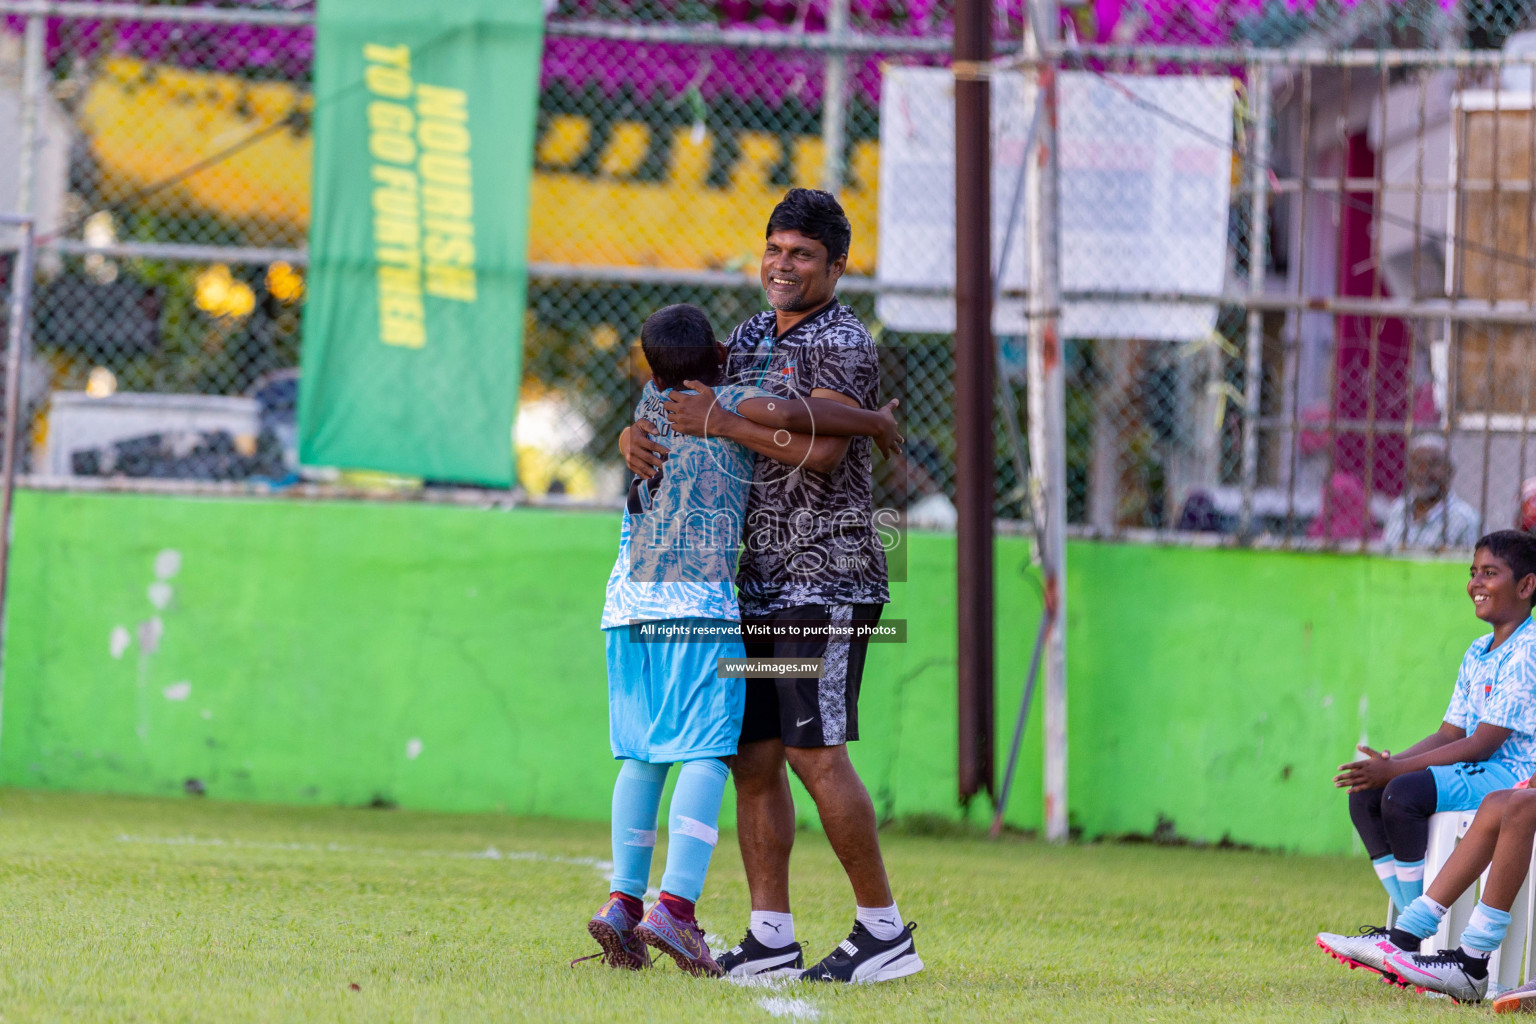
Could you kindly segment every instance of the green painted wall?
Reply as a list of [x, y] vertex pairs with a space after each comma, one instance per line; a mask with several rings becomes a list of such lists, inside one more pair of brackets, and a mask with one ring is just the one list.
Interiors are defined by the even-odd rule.
[[[597, 818], [605, 817], [614, 767], [607, 751], [604, 661], [597, 623], [617, 532], [614, 515], [524, 510], [510, 513], [410, 504], [308, 503], [23, 492], [18, 496], [0, 772], [4, 784], [116, 792], [175, 793], [194, 777], [217, 799], [360, 804], [380, 797], [405, 806]], [[1479, 631], [1461, 588], [1461, 564], [1082, 543], [1069, 549], [1071, 803], [1073, 820], [1089, 834], [1151, 831], [1164, 816], [1185, 836], [1320, 851], [1351, 848], [1343, 800], [1327, 781], [1362, 733], [1397, 750], [1437, 723], [1463, 648]], [[888, 617], [908, 620], [909, 643], [872, 647], [854, 756], [883, 815], [955, 814], [954, 550], [951, 538], [911, 537], [908, 582], [894, 586]], [[1039, 613], [1038, 586], [1023, 541], [1005, 538], [998, 545], [999, 761], [1003, 758]], [[1011, 820], [1024, 828], [1039, 825], [1040, 749], [1037, 723], [1027, 740]], [[160, 580], [156, 557], [176, 551], [178, 571]], [[801, 792], [801, 818], [815, 813]]]

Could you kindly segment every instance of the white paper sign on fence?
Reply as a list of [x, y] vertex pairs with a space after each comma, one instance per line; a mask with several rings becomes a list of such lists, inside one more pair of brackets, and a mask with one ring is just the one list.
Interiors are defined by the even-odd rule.
[[[1064, 292], [1172, 293], [1216, 296], [1222, 294], [1227, 270], [1234, 86], [1229, 78], [1111, 75], [1076, 72], [1059, 75], [1059, 155], [1061, 286]], [[1062, 334], [1070, 337], [1186, 340], [1204, 337], [1215, 327], [1217, 305], [1114, 301], [1068, 303], [1063, 310]]]
[[[883, 285], [928, 290], [953, 289], [955, 282], [955, 116], [952, 74], [940, 68], [890, 68], [882, 82], [879, 214], [878, 278]], [[1033, 92], [1022, 74], [1003, 74], [992, 78], [992, 258], [995, 264], [1001, 252], [1034, 108]], [[880, 295], [876, 313], [885, 324], [899, 330], [948, 333], [955, 329], [954, 300], [946, 295]], [[1003, 277], [1006, 292], [1022, 293], [1026, 280], [1026, 233], [1020, 209]], [[1024, 308], [1021, 299], [1002, 301], [994, 311], [994, 330], [1000, 334], [1025, 334]]]
[[[1169, 293], [1219, 296], [1227, 273], [1233, 91], [1231, 79], [1208, 77], [1153, 77], [1072, 72], [1059, 75], [1059, 129], [1061, 284], [1063, 292]], [[940, 289], [954, 287], [954, 106], [952, 77], [941, 69], [903, 68], [887, 71], [882, 93], [878, 276], [883, 286]], [[1064, 303], [1062, 333], [1070, 337], [1187, 340], [1206, 336], [1215, 326], [1217, 305], [1119, 300]], [[998, 259], [1018, 188], [1034, 107], [1033, 91], [1022, 74], [993, 77], [993, 261]], [[884, 324], [900, 331], [948, 332], [954, 330], [954, 303], [948, 296], [882, 295], [876, 308]], [[1027, 283], [1026, 228], [1019, 208], [1002, 277], [1006, 292], [1023, 292]], [[1025, 333], [1024, 305], [1018, 298], [1001, 301], [993, 316], [998, 334]]]

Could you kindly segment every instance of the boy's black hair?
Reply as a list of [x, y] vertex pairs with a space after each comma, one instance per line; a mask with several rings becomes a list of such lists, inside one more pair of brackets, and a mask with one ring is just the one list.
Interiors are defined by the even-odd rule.
[[793, 230], [822, 243], [828, 251], [828, 264], [834, 263], [848, 252], [851, 242], [851, 227], [845, 212], [836, 198], [830, 192], [803, 188], [791, 188], [771, 212], [764, 238], [779, 230]]
[[1506, 529], [1492, 532], [1480, 538], [1476, 543], [1474, 550], [1485, 550], [1506, 563], [1512, 571], [1517, 582], [1529, 574], [1536, 574], [1536, 537], [1522, 530]]
[[641, 347], [649, 366], [664, 388], [677, 388], [690, 379], [713, 385], [717, 381], [720, 369], [718, 348], [713, 329], [705, 313], [699, 307], [689, 304], [674, 304], [662, 308], [646, 319], [641, 330]]

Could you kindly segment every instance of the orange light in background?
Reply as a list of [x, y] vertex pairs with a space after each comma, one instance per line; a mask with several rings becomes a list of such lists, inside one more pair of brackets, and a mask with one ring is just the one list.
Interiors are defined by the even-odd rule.
[[255, 296], [251, 287], [244, 282], [233, 279], [228, 266], [216, 263], [202, 271], [197, 277], [195, 303], [201, 310], [216, 316], [237, 318], [247, 316], [254, 310]]
[[303, 275], [286, 262], [279, 261], [270, 265], [266, 275], [265, 282], [268, 292], [284, 304], [292, 304], [302, 299], [304, 292], [304, 282]]

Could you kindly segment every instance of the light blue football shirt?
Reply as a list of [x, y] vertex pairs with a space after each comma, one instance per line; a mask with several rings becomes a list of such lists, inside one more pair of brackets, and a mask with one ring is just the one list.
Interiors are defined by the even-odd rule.
[[1504, 643], [1490, 651], [1493, 634], [1487, 634], [1474, 641], [1464, 656], [1444, 721], [1464, 730], [1470, 736], [1482, 722], [1512, 730], [1511, 734], [1487, 760], [1506, 767], [1517, 779], [1527, 779], [1536, 773], [1536, 625], [1527, 618]]
[[[697, 438], [675, 433], [666, 421], [662, 405], [666, 395], [648, 381], [634, 416], [658, 425], [654, 437], [671, 450], [658, 476], [631, 489], [631, 500], [622, 521], [618, 556], [609, 577], [601, 626], [606, 629], [638, 622], [683, 618], [739, 619], [739, 610], [734, 585], [746, 500], [754, 472], [754, 454], [737, 443], [718, 438]], [[717, 405], [731, 413], [746, 398], [773, 396], [755, 387], [724, 385], [714, 389]]]

